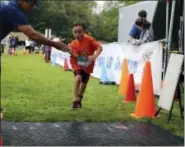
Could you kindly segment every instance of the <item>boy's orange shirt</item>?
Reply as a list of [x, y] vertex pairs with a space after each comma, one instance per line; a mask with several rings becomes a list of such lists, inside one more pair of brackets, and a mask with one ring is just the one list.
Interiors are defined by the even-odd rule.
[[[70, 44], [71, 47], [73, 52], [79, 55], [80, 56], [87, 56], [87, 57], [91, 55], [95, 55], [94, 54], [97, 48], [101, 46], [100, 43], [90, 36], [86, 34], [85, 34], [82, 40], [78, 41], [80, 40], [73, 40]], [[93, 72], [94, 65], [94, 61], [86, 68], [78, 65], [78, 59], [74, 58], [76, 57], [71, 56], [70, 61], [71, 65], [73, 69], [73, 70], [77, 70], [82, 69], [88, 73], [89, 73], [89, 74]]]

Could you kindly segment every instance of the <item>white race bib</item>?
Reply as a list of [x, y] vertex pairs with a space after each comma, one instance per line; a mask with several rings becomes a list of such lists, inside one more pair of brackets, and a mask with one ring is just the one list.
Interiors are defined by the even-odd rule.
[[80, 56], [78, 59], [78, 65], [84, 67], [88, 68], [87, 67], [92, 63], [88, 60], [88, 57], [86, 56]]

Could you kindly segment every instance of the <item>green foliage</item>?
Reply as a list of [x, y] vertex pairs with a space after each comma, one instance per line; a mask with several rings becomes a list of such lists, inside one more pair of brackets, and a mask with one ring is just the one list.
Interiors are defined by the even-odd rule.
[[47, 0], [49, 1], [40, 1], [39, 7], [36, 7], [28, 17], [31, 23], [35, 29], [43, 33], [44, 35], [44, 31], [47, 27], [52, 29], [52, 34], [58, 36], [60, 36], [66, 38], [67, 42], [71, 41], [73, 39], [72, 30], [72, 26], [74, 21], [78, 19], [84, 20], [87, 24], [89, 33], [90, 34], [94, 37], [99, 40], [103, 40], [108, 42], [112, 42], [117, 41], [118, 27], [119, 15], [118, 11], [120, 6], [132, 4], [139, 1], [107, 1], [104, 3], [103, 10], [102, 12], [97, 14], [94, 11], [97, 5], [98, 4], [94, 1], [53, 1]]

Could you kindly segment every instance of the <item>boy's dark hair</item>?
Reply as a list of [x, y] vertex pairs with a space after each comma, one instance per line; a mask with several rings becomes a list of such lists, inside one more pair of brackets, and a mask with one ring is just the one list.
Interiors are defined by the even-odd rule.
[[139, 18], [136, 19], [135, 23], [136, 24], [134, 25], [143, 26], [143, 25], [144, 20], [143, 19], [139, 17]]
[[146, 18], [147, 16], [147, 12], [144, 10], [140, 10], [138, 13], [139, 18], [140, 17], [142, 17]]
[[73, 23], [73, 27], [80, 26], [84, 29], [85, 32], [87, 28], [86, 27], [85, 22], [81, 20], [78, 20]]

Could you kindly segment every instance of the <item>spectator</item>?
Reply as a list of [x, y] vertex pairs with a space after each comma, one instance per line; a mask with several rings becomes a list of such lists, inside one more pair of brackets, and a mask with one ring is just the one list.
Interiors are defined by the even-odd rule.
[[142, 30], [140, 26], [142, 26], [140, 25], [144, 23], [141, 21], [142, 19], [139, 20], [139, 17], [135, 22], [135, 24], [133, 25], [129, 34], [131, 38], [135, 39], [139, 39], [141, 34]]
[[154, 41], [154, 32], [151, 24], [147, 22], [145, 22], [145, 24], [143, 26], [143, 30], [141, 34], [140, 40], [140, 44], [146, 43]]
[[30, 39], [27, 39], [25, 42], [26, 46], [25, 44], [25, 48], [30, 55], [31, 51], [31, 43]]
[[8, 54], [11, 54], [11, 43], [12, 37], [10, 36], [8, 40], [8, 48], [9, 46], [8, 50]]
[[140, 37], [140, 44], [144, 43], [148, 43], [149, 42], [154, 41], [154, 32], [152, 24], [147, 20], [147, 12], [145, 10], [141, 10], [138, 12], [138, 16], [143, 19], [143, 30]]
[[0, 45], [1, 45], [0, 49], [1, 47], [1, 52], [4, 53], [4, 45], [1, 41]]
[[144, 23], [145, 25], [145, 23], [149, 23], [150, 25], [150, 22], [148, 22], [147, 17], [147, 12], [144, 10], [140, 10], [138, 13], [138, 17], [142, 18]]
[[142, 10], [138, 12], [139, 19], [138, 17], [137, 19], [134, 26], [132, 28], [130, 33], [131, 39], [129, 40], [132, 44], [137, 45], [144, 44], [142, 43], [147, 43], [153, 41], [154, 41], [154, 32], [151, 24], [147, 19], [147, 12], [144, 10]]
[[16, 43], [16, 47], [19, 46], [19, 40], [18, 35], [16, 38], [15, 36]]
[[12, 37], [11, 44], [12, 44], [12, 48], [14, 49], [15, 52], [17, 42], [16, 39], [16, 37]]
[[[132, 28], [129, 34], [131, 37], [132, 38], [136, 39], [140, 39], [140, 36], [143, 30], [140, 29], [140, 27], [139, 29], [135, 23], [132, 27]], [[138, 12], [138, 17], [142, 18], [143, 28], [145, 24], [145, 22], [149, 23], [146, 18], [147, 18], [147, 12], [144, 10], [142, 10]]]
[[32, 40], [31, 41], [31, 51], [34, 52], [35, 50], [36, 42]]
[[129, 43], [130, 42], [135, 45], [138, 44], [138, 43], [140, 39], [141, 34], [143, 30], [143, 19], [139, 17], [139, 18], [136, 19], [135, 24], [134, 24], [130, 33], [130, 37], [132, 38], [129, 39]]

